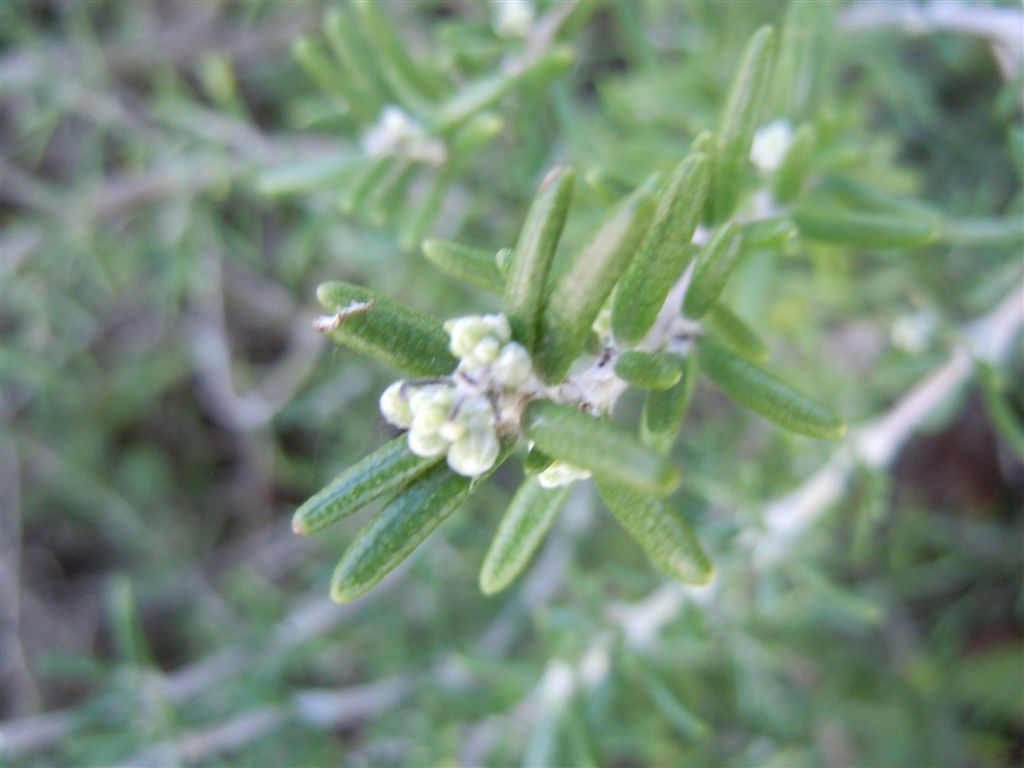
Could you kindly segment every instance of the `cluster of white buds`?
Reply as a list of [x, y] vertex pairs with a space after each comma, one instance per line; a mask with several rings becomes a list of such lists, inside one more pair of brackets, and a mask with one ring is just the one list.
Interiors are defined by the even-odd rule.
[[763, 173], [768, 174], [778, 170], [793, 140], [793, 131], [789, 122], [784, 119], [779, 119], [771, 122], [758, 129], [753, 139], [750, 155], [751, 162]]
[[572, 483], [578, 480], [586, 480], [591, 476], [591, 472], [566, 462], [556, 460], [537, 476], [538, 481], [541, 486], [548, 489]]
[[407, 438], [409, 449], [417, 455], [428, 458], [447, 454], [447, 463], [454, 472], [471, 477], [481, 474], [492, 467], [499, 453], [499, 444], [495, 429], [495, 415], [487, 396], [461, 393], [455, 385], [446, 383], [420, 385], [398, 380], [386, 389], [380, 399], [380, 410], [388, 421], [397, 427], [408, 429]]
[[423, 125], [397, 106], [389, 105], [383, 109], [377, 122], [365, 132], [362, 142], [364, 150], [370, 157], [379, 157], [395, 155], [433, 165], [441, 165], [447, 160], [447, 152], [443, 143], [429, 134]]
[[499, 36], [505, 38], [523, 38], [528, 35], [533, 25], [535, 14], [533, 4], [528, 0], [495, 0], [492, 4], [493, 13], [492, 22], [492, 27]]
[[493, 384], [502, 389], [515, 389], [525, 385], [532, 375], [532, 361], [530, 355], [522, 345], [510, 340], [511, 332], [508, 320], [503, 314], [461, 317], [447, 321], [444, 326], [450, 337], [450, 351], [460, 359], [459, 370], [469, 375], [479, 384]]
[[494, 404], [509, 396], [514, 400], [521, 389], [533, 380], [532, 360], [523, 346], [511, 340], [511, 329], [505, 315], [465, 316], [450, 320], [444, 326], [450, 337], [450, 349], [460, 360], [457, 372], [450, 380], [421, 384], [399, 380], [389, 386], [380, 397], [380, 409], [387, 422], [408, 431], [408, 446], [413, 453], [423, 457], [433, 457], [446, 454], [449, 467], [460, 475], [474, 477], [491, 469], [500, 451], [497, 429], [498, 420]]

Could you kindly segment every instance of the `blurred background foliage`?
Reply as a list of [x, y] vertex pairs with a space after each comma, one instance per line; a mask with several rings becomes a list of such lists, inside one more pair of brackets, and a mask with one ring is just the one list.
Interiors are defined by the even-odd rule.
[[[326, 40], [325, 5], [314, 2], [5, 1], [0, 4], [0, 281], [0, 499], [2, 506], [0, 757], [5, 765], [994, 765], [1024, 761], [1024, 630], [1021, 432], [1024, 372], [1019, 337], [1002, 366], [987, 366], [929, 414], [889, 468], [857, 468], [841, 501], [767, 569], [747, 558], [767, 504], [812, 476], [836, 448], [784, 434], [739, 411], [712, 389], [700, 387], [676, 457], [686, 479], [675, 501], [700, 532], [719, 568], [719, 588], [704, 600], [667, 588], [586, 489], [577, 494], [524, 582], [492, 600], [478, 594], [476, 572], [519, 470], [504, 470], [379, 590], [347, 607], [326, 600], [330, 570], [365, 518], [350, 519], [315, 541], [294, 538], [287, 525], [296, 505], [389, 434], [375, 403], [391, 373], [348, 352], [325, 348], [310, 327], [316, 283], [335, 278], [361, 283], [443, 317], [492, 308], [486, 296], [438, 274], [398, 231], [432, 187], [429, 180], [352, 207], [351, 178], [330, 172], [359, 157], [367, 122], [340, 109], [292, 56], [294, 39]], [[700, 129], [713, 128], [741, 49], [760, 22], [782, 23], [786, 6], [775, 2], [535, 2], [559, 20], [547, 44], [572, 46], [570, 70], [517, 85], [488, 106], [502, 126], [463, 166], [448, 172], [423, 232], [495, 249], [511, 244], [539, 177], [555, 162], [573, 163], [588, 178], [569, 228], [584, 227], [613, 190], [675, 163]], [[916, 197], [952, 217], [1021, 220], [1021, 49], [998, 45], [976, 29], [905, 30], [899, 23], [860, 24], [862, 5], [830, 7], [820, 79], [818, 172], [839, 172], [894, 194]], [[1021, 291], [1022, 242], [1012, 237], [994, 245], [945, 244], [901, 254], [817, 246], [749, 258], [731, 289], [732, 304], [760, 330], [795, 382], [837, 406], [854, 426], [881, 414], [947, 360], [965, 324]], [[525, 44], [491, 29], [495, 7], [483, 2], [383, 3], [385, 18], [416, 57], [460, 83], [496, 71]], [[1000, 10], [1019, 26], [1020, 7], [958, 4], [968, 15]]]

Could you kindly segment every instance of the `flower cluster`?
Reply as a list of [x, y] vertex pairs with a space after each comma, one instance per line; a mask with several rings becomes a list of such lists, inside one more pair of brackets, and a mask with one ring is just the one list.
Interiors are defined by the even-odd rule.
[[380, 409], [385, 418], [395, 426], [409, 430], [407, 439], [410, 450], [419, 456], [432, 457], [446, 454], [449, 467], [456, 473], [470, 477], [479, 475], [492, 467], [499, 453], [497, 402], [504, 396], [526, 385], [533, 377], [531, 358], [523, 346], [510, 340], [511, 333], [508, 321], [503, 315], [465, 316], [450, 320], [444, 326], [451, 339], [450, 350], [461, 360], [456, 373], [450, 380], [420, 384], [398, 380], [386, 389], [380, 399]]

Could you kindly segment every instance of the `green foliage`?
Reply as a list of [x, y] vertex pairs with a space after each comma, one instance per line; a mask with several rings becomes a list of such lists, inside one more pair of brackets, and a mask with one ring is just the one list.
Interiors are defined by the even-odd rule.
[[[883, 4], [837, 3], [528, 2], [502, 22], [505, 3], [159, 3], [48, 3], [0, 2], [2, 221], [0, 240], [0, 491], [5, 653], [0, 700], [0, 761], [5, 765], [879, 765], [1017, 765], [1020, 753], [1022, 373], [1018, 315], [1023, 241], [1019, 56], [1003, 30], [1019, 28], [1019, 8], [943, 4], [940, 31], [925, 3], [910, 30]], [[450, 384], [473, 408], [490, 401], [503, 454], [472, 479], [413, 451], [379, 416], [377, 398], [398, 369], [413, 389]], [[503, 302], [517, 266], [524, 271], [526, 326], [481, 351], [528, 343], [536, 369], [545, 311], [557, 342], [540, 378], [499, 386], [487, 367], [461, 367], [441, 318], [511, 310]], [[516, 253], [549, 168], [576, 169], [571, 202], [538, 271]], [[592, 275], [585, 260], [611, 242], [600, 226], [643, 187], [649, 219], [624, 256]], [[826, 403], [848, 418], [851, 433], [838, 443], [794, 439], [729, 400], [814, 434], [837, 431]], [[317, 285], [337, 278], [316, 326], [347, 347], [325, 353], [311, 324]], [[707, 261], [709, 245], [729, 229], [743, 242], [733, 259]], [[773, 124], [789, 131], [774, 156], [758, 144]], [[342, 551], [337, 597], [356, 602], [334, 606], [324, 588]], [[287, 534], [296, 507], [317, 537]], [[439, 413], [446, 429], [464, 428], [458, 408]], [[682, 309], [705, 293], [700, 317]], [[521, 371], [514, 346], [504, 373]]]

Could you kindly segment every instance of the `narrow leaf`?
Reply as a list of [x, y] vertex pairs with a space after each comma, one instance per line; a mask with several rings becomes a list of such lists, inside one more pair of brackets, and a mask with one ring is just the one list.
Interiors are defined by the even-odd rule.
[[443, 272], [461, 281], [492, 292], [501, 293], [504, 287], [504, 280], [498, 268], [494, 252], [479, 249], [449, 241], [435, 240], [427, 240], [422, 244], [423, 251], [428, 261]]
[[744, 173], [747, 166], [753, 136], [758, 124], [770, 77], [774, 44], [774, 32], [769, 25], [757, 31], [747, 46], [732, 86], [722, 117], [717, 137], [712, 187], [713, 201], [713, 220], [720, 221], [730, 216], [736, 205]]
[[362, 160], [362, 155], [339, 155], [331, 159], [301, 160], [294, 160], [260, 172], [256, 179], [257, 188], [260, 194], [271, 196], [283, 196], [336, 186], [348, 177]]
[[383, 70], [393, 91], [410, 106], [418, 107], [445, 95], [447, 88], [445, 83], [431, 72], [430, 68], [412, 59], [406, 44], [397, 34], [393, 26], [374, 0], [355, 0], [353, 6], [361, 27], [378, 62], [377, 66], [383, 65]]
[[504, 292], [503, 307], [512, 328], [513, 337], [533, 354], [535, 348], [537, 329], [548, 272], [560, 238], [571, 203], [575, 174], [571, 168], [558, 167], [548, 173], [532, 203], [519, 236]]
[[486, 594], [494, 594], [504, 589], [522, 572], [548, 532], [572, 491], [573, 483], [550, 489], [543, 488], [536, 478], [529, 478], [520, 486], [501, 522], [484, 560], [480, 576], [480, 588]]
[[363, 108], [369, 114], [368, 121], [373, 119], [390, 94], [386, 88], [383, 79], [375, 76], [376, 68], [368, 52], [349, 11], [338, 8], [331, 11], [325, 17], [324, 29], [327, 41], [333, 53], [340, 63], [351, 90], [356, 94]]
[[465, 85], [447, 101], [438, 107], [431, 121], [435, 130], [441, 133], [447, 132], [483, 110], [491, 108], [523, 80], [535, 78], [543, 80], [548, 80], [567, 70], [572, 63], [573, 55], [571, 49], [561, 46], [555, 48], [529, 65], [517, 71], [495, 73]]
[[660, 195], [655, 216], [636, 256], [617, 287], [612, 314], [612, 323], [617, 339], [630, 344], [639, 342], [654, 323], [669, 292], [681, 275], [689, 260], [689, 244], [700, 219], [706, 197], [711, 166], [706, 155], [696, 154], [682, 161], [667, 181]]
[[814, 126], [810, 124], [804, 124], [796, 133], [779, 167], [772, 178], [773, 197], [780, 203], [790, 202], [801, 191], [815, 151], [817, 138]]
[[541, 450], [532, 444], [523, 462], [524, 472], [528, 475], [535, 475], [540, 473], [549, 468], [554, 461], [553, 457]]
[[359, 534], [343, 556], [332, 577], [331, 598], [340, 603], [348, 602], [367, 592], [396, 567], [471, 495], [480, 484], [511, 453], [511, 446], [506, 446], [494, 467], [485, 476], [470, 478], [453, 473], [443, 464], [432, 468], [401, 491]]
[[662, 354], [654, 354], [640, 351], [630, 350], [619, 355], [615, 363], [615, 371], [618, 376], [633, 386], [640, 389], [661, 390], [669, 389], [680, 381], [682, 374], [682, 362], [678, 355]]
[[354, 90], [336, 63], [327, 54], [319, 44], [307, 37], [301, 37], [294, 42], [293, 51], [295, 57], [311, 78], [321, 89], [341, 100], [349, 112], [361, 119], [368, 119], [373, 116], [367, 113], [365, 104]]
[[671, 510], [663, 501], [608, 481], [599, 479], [597, 485], [602, 498], [616, 519], [640, 546], [655, 565], [667, 575], [687, 584], [700, 585], [708, 584], [714, 576], [714, 570], [692, 529], [683, 516]]
[[797, 234], [797, 229], [791, 220], [786, 217], [776, 217], [749, 222], [740, 226], [740, 230], [743, 240], [744, 250], [749, 252], [772, 249], [780, 247]]
[[926, 245], [935, 240], [939, 233], [938, 221], [932, 217], [911, 214], [891, 215], [856, 212], [834, 209], [804, 207], [793, 211], [793, 218], [802, 237], [822, 242], [878, 248], [913, 248]]
[[398, 158], [394, 156], [383, 156], [375, 159], [351, 181], [341, 195], [340, 206], [345, 213], [352, 214], [363, 207], [367, 199], [398, 163]]
[[821, 439], [839, 439], [845, 432], [845, 426], [841, 419], [828, 409], [775, 377], [708, 339], [703, 337], [698, 344], [698, 363], [716, 385], [741, 404], [790, 431]]
[[769, 351], [767, 347], [758, 335], [747, 323], [722, 303], [716, 303], [705, 318], [705, 324], [715, 337], [739, 354], [756, 363], [764, 362], [769, 356]]
[[572, 464], [619, 483], [647, 492], [662, 495], [671, 492], [679, 482], [678, 472], [665, 458], [638, 441], [626, 431], [606, 421], [586, 415], [573, 408], [544, 400], [534, 400], [525, 407], [521, 421], [523, 432], [543, 451]]
[[541, 313], [540, 331], [535, 364], [543, 380], [550, 384], [562, 381], [572, 362], [584, 348], [593, 322], [635, 252], [647, 229], [654, 211], [654, 201], [648, 185], [644, 185], [614, 210], [570, 260], [551, 288]]
[[437, 174], [423, 196], [416, 211], [405, 221], [399, 236], [400, 244], [404, 251], [418, 247], [437, 216], [448, 190], [467, 162], [484, 146], [495, 138], [500, 132], [504, 124], [500, 117], [491, 113], [484, 113], [478, 115], [460, 128], [450, 142], [448, 162]]
[[693, 357], [679, 359], [683, 372], [682, 377], [678, 383], [668, 390], [649, 392], [645, 400], [641, 419], [640, 436], [643, 443], [661, 454], [668, 454], [680, 429], [691, 399], [694, 386], [696, 368]]
[[417, 164], [407, 159], [402, 159], [391, 171], [385, 179], [380, 182], [366, 201], [365, 208], [371, 222], [379, 227], [388, 221], [403, 203], [407, 192], [414, 178], [423, 168]]
[[816, 100], [826, 63], [825, 59], [831, 39], [831, 24], [832, 3], [827, 0], [817, 0], [813, 2], [790, 2], [782, 26], [775, 78], [776, 103], [778, 113], [797, 121], [807, 117]]
[[942, 241], [951, 245], [967, 248], [1016, 248], [1018, 253], [1024, 252], [1024, 216], [1017, 215], [1006, 218], [974, 219], [947, 222], [943, 224], [940, 235]]
[[[402, 304], [377, 296], [369, 289], [343, 282], [329, 282], [318, 287], [317, 296], [321, 304], [330, 311], [339, 313], [336, 327], [329, 323], [324, 329], [332, 339], [376, 360], [403, 371], [422, 376], [442, 376], [450, 373], [458, 363], [449, 350], [449, 340], [440, 321]], [[345, 315], [354, 306], [363, 308]]]
[[301, 535], [309, 535], [317, 532], [357, 511], [380, 496], [396, 491], [439, 461], [440, 457], [421, 458], [408, 449], [406, 435], [401, 435], [344, 471], [323, 489], [304, 503], [294, 515], [292, 525], [294, 532]]
[[718, 299], [741, 255], [743, 242], [742, 235], [736, 225], [730, 222], [719, 229], [698, 256], [691, 281], [684, 303], [684, 313], [688, 318], [700, 319]]

